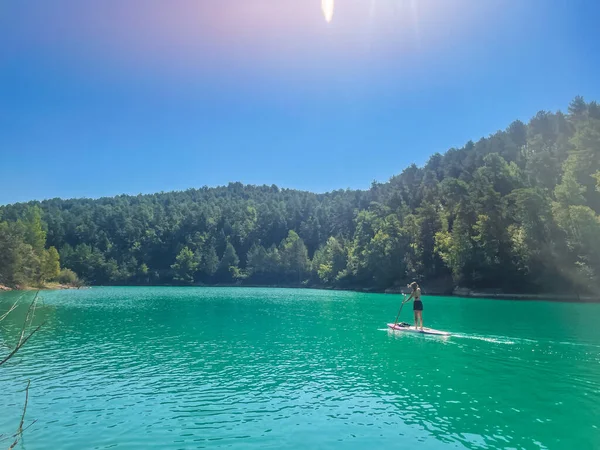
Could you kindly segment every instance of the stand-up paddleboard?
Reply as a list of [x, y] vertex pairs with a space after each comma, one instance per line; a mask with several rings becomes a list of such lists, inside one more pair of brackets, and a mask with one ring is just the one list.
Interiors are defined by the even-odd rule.
[[442, 331], [424, 327], [423, 330], [414, 327], [404, 323], [398, 323], [394, 324], [390, 323], [386, 325], [392, 330], [397, 331], [417, 333], [432, 335], [443, 336], [450, 336], [449, 332]]

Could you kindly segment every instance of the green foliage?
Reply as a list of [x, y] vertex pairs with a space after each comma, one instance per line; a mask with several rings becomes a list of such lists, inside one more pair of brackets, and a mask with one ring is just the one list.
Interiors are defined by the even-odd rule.
[[182, 283], [191, 284], [193, 283], [195, 274], [199, 267], [199, 263], [195, 255], [188, 247], [184, 247], [177, 256], [175, 262], [171, 267], [174, 272], [174, 280]]
[[82, 284], [77, 275], [73, 271], [69, 269], [63, 268], [55, 278], [54, 281], [65, 285], [78, 286]]
[[290, 230], [286, 239], [285, 238], [281, 244], [279, 253], [280, 257], [281, 270], [286, 280], [301, 282], [309, 271], [310, 263], [307, 249], [304, 243], [297, 233], [292, 230]]
[[42, 266], [41, 270], [42, 274], [42, 279], [47, 280], [54, 279], [59, 275], [60, 271], [60, 259], [59, 254], [55, 247], [51, 247], [47, 250], [44, 250], [42, 254]]
[[464, 215], [459, 215], [453, 222], [453, 228], [449, 231], [441, 231], [435, 234], [435, 251], [441, 258], [452, 273], [454, 281], [457, 285], [468, 286], [472, 284], [471, 275], [469, 269], [474, 261], [473, 249], [474, 245], [471, 235], [471, 227], [466, 219]]
[[576, 96], [569, 105], [568, 110], [571, 117], [576, 120], [584, 117], [587, 111], [587, 106], [583, 97], [581, 96]]
[[0, 222], [0, 284], [12, 286], [41, 286], [46, 281], [56, 278], [60, 271], [60, 259], [59, 254], [55, 247], [46, 248], [46, 234], [42, 220], [42, 210], [36, 206], [30, 206], [21, 210], [19, 214], [13, 217], [13, 221]]
[[319, 281], [326, 285], [331, 285], [338, 281], [341, 273], [346, 269], [348, 260], [347, 253], [339, 240], [334, 237], [330, 237], [324, 247], [320, 248], [314, 255], [312, 263], [313, 269], [316, 273]]
[[268, 254], [265, 248], [261, 245], [254, 243], [248, 252], [246, 259], [246, 265], [249, 276], [252, 277], [259, 278], [268, 272], [268, 268], [267, 264], [268, 260]]
[[317, 286], [387, 288], [416, 278], [425, 286], [451, 277], [456, 286], [535, 292], [546, 289], [588, 292], [600, 290], [600, 227], [600, 107], [577, 96], [570, 104], [568, 114], [541, 111], [526, 124], [516, 120], [504, 131], [433, 156], [421, 168], [413, 164], [386, 183], [375, 183], [366, 191], [341, 190], [323, 194], [236, 183], [227, 186], [132, 197], [124, 196], [94, 200], [54, 200], [0, 206], [0, 281], [9, 284], [37, 283], [55, 273], [59, 258], [45, 245], [59, 249], [60, 263], [93, 284], [187, 283], [240, 283], [274, 285], [296, 285], [307, 282]]
[[567, 205], [581, 205], [585, 204], [585, 199], [584, 194], [587, 189], [579, 183], [577, 174], [579, 171], [578, 165], [579, 165], [578, 159], [576, 155], [571, 155], [565, 162], [563, 166], [563, 173], [561, 182], [555, 187], [555, 197], [560, 204]]
[[26, 210], [23, 218], [21, 222], [23, 226], [23, 238], [26, 244], [30, 244], [36, 254], [41, 255], [45, 247], [46, 241], [46, 233], [43, 228], [41, 217], [41, 209], [37, 206], [32, 206]]
[[593, 175], [594, 179], [595, 177], [596, 183], [596, 189], [599, 193], [600, 191], [600, 170]]
[[216, 275], [217, 275], [219, 281], [229, 282], [233, 281], [240, 276], [239, 268], [238, 266], [239, 262], [239, 258], [233, 245], [228, 242], [222, 257], [219, 264]]
[[0, 284], [13, 286], [27, 282], [25, 272], [28, 270], [25, 266], [26, 260], [32, 251], [31, 246], [24, 243], [22, 234], [15, 223], [0, 222]]
[[215, 249], [213, 245], [207, 244], [204, 248], [204, 252], [202, 253], [201, 258], [200, 269], [205, 278], [209, 279], [215, 274], [218, 269], [219, 265], [219, 259]]

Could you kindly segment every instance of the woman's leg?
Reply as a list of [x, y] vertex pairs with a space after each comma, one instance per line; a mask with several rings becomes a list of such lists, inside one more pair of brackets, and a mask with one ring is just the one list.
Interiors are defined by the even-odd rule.
[[421, 330], [423, 330], [423, 315], [422, 317], [423, 312], [422, 310], [418, 312], [419, 317], [420, 325]]
[[415, 330], [418, 326], [418, 315], [419, 311], [415, 310], [414, 313], [414, 318], [415, 326]]

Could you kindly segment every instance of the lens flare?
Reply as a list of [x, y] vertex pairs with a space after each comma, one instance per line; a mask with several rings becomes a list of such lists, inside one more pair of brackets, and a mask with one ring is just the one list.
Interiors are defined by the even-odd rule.
[[322, 0], [322, 9], [325, 19], [328, 23], [332, 20], [334, 12], [334, 0]]

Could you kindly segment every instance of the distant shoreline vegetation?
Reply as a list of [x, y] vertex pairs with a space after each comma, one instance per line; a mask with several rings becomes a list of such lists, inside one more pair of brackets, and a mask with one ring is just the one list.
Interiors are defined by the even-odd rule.
[[[334, 287], [303, 285], [273, 285], [235, 284], [216, 284], [212, 285], [202, 284], [171, 284], [139, 285], [135, 284], [121, 285], [104, 285], [92, 286], [82, 285], [78, 286], [62, 285], [55, 283], [50, 283], [41, 288], [33, 288], [29, 287], [20, 290], [50, 290], [83, 289], [114, 287], [136, 287], [177, 288], [181, 287], [188, 288], [251, 288], [285, 289], [330, 290], [362, 293], [385, 294], [407, 294], [409, 290], [397, 288], [382, 289], [370, 288]], [[423, 296], [466, 298], [474, 298], [498, 300], [537, 301], [586, 303], [600, 303], [600, 295], [583, 295], [544, 293], [534, 294], [510, 293], [487, 291], [480, 292], [462, 288], [456, 288], [451, 292], [433, 291], [423, 290]], [[0, 293], [4, 290], [9, 291], [13, 289], [0, 285]]]
[[96, 199], [49, 200], [0, 206], [0, 283], [9, 286], [38, 286], [59, 276], [61, 268], [71, 270], [77, 281], [95, 285], [155, 285], [178, 284], [290, 286], [381, 291], [396, 289], [415, 279], [431, 292], [452, 293], [458, 287], [474, 292], [495, 292], [488, 296], [516, 295], [543, 296], [545, 292], [574, 298], [595, 297], [600, 290], [600, 106], [577, 96], [571, 103], [567, 114], [541, 111], [526, 124], [516, 120], [507, 129], [443, 154], [434, 154], [422, 168], [412, 165], [386, 183], [373, 183], [369, 191], [341, 190], [320, 194], [268, 186], [246, 186], [236, 182], [224, 187], [193, 189], [187, 191]]

